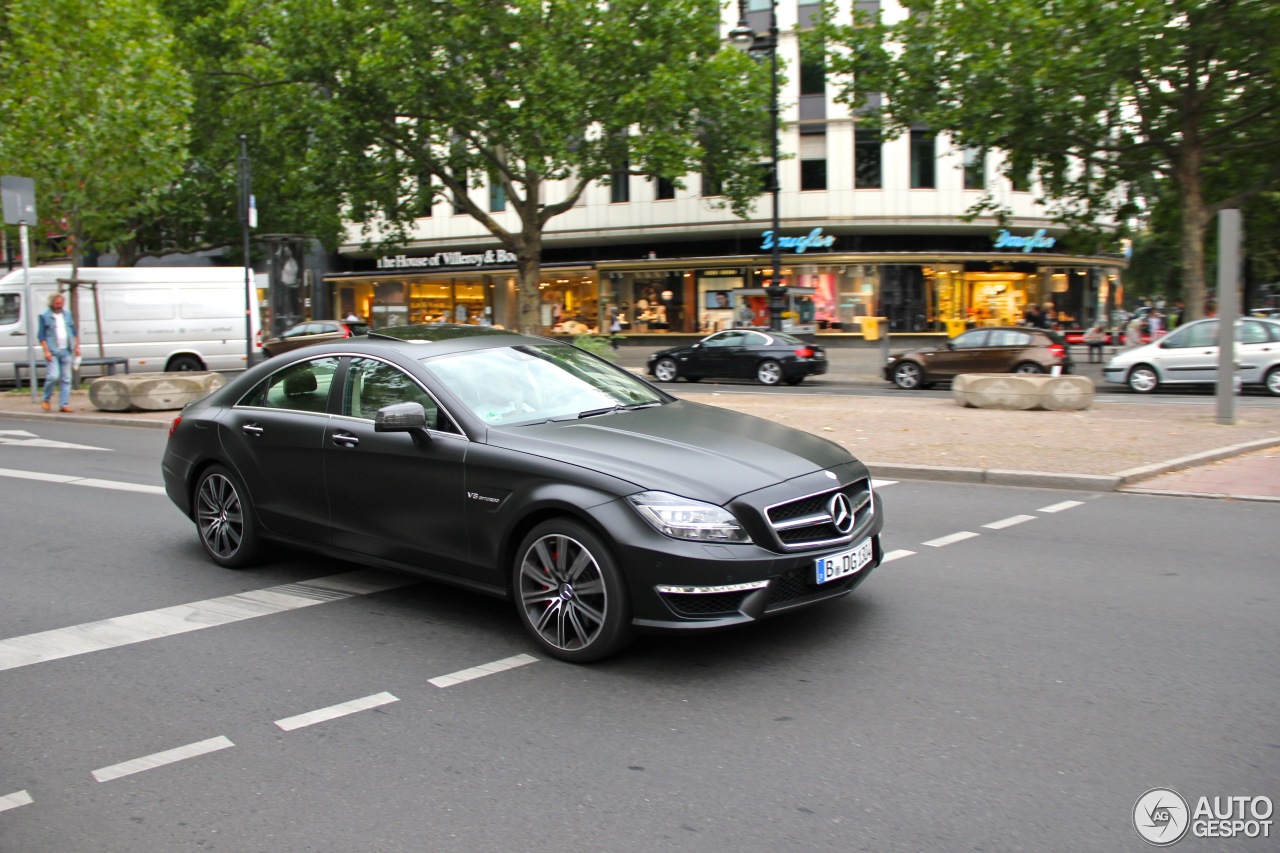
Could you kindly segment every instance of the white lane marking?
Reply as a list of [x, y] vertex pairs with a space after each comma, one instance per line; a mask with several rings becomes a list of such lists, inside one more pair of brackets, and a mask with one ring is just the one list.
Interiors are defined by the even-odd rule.
[[1069, 500], [1038, 509], [1037, 512], [1050, 513], [1055, 513], [1072, 508], [1083, 505], [1084, 502]]
[[234, 746], [233, 742], [224, 736], [220, 736], [142, 757], [93, 771], [92, 775], [97, 782], [106, 782], [133, 774], [224, 749]]
[[979, 536], [981, 534], [967, 531], [962, 531], [922, 543], [924, 545], [934, 547], [943, 547], [958, 542]]
[[917, 552], [909, 550], [899, 549], [886, 553], [882, 558], [882, 564], [913, 555]]
[[7, 639], [0, 641], [0, 671], [173, 635], [323, 603], [397, 588], [419, 582], [408, 576], [373, 570], [358, 570], [351, 572], [139, 613]]
[[0, 430], [0, 445], [6, 445], [32, 447], [97, 450], [109, 452], [115, 452], [108, 448], [84, 445], [39, 438], [36, 434], [23, 430]]
[[872, 479], [871, 483], [874, 488], [881, 488], [896, 484], [900, 481]]
[[275, 721], [276, 725], [284, 731], [291, 731], [308, 726], [313, 725], [399, 701], [399, 698], [388, 692], [384, 692]]
[[524, 653], [515, 656], [430, 679], [429, 683], [438, 687], [443, 688], [507, 670], [536, 662], [538, 659]]
[[985, 528], [996, 530], [1004, 529], [1028, 521], [1037, 519], [1035, 516], [1027, 515], [1017, 515], [984, 525]]
[[165, 489], [161, 486], [155, 486], [117, 481], [105, 480], [68, 475], [63, 475], [4, 468], [0, 468], [0, 476], [65, 484], [95, 487], [161, 495], [165, 495]]
[[32, 798], [26, 790], [22, 790], [0, 798], [0, 812], [6, 811], [11, 809], [30, 804], [33, 802]]

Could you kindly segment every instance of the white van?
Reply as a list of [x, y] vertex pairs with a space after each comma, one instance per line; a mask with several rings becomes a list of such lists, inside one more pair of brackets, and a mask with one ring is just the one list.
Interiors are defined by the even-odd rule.
[[[97, 282], [96, 291], [84, 285], [77, 288], [79, 309], [75, 312], [86, 376], [109, 372], [98, 359], [126, 359], [129, 373], [198, 370], [236, 370], [246, 368], [245, 271], [240, 267], [81, 267], [78, 280]], [[13, 381], [18, 375], [15, 365], [21, 363], [23, 383], [27, 378], [28, 312], [43, 313], [52, 293], [69, 289], [57, 280], [71, 278], [70, 265], [37, 266], [29, 270], [34, 306], [24, 305], [23, 271], [17, 268], [0, 278], [0, 381]], [[251, 293], [250, 321], [255, 361], [261, 359], [260, 321], [256, 291]], [[43, 375], [43, 360], [38, 342], [34, 341], [38, 372]], [[103, 344], [99, 348], [99, 327]]]

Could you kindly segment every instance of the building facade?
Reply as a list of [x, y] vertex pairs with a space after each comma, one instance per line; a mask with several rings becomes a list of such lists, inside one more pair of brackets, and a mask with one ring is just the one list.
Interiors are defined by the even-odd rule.
[[[858, 334], [881, 326], [897, 332], [953, 332], [965, 325], [1016, 323], [1030, 304], [1052, 303], [1063, 328], [1084, 327], [1120, 302], [1124, 259], [1119, 255], [1088, 256], [1065, 253], [1059, 245], [1064, 233], [1036, 202], [1035, 185], [1016, 186], [1002, 175], [999, 152], [965, 151], [922, 128], [890, 140], [859, 126], [856, 116], [833, 100], [837, 89], [801, 52], [795, 28], [807, 26], [820, 6], [781, 0], [776, 9], [781, 34], [778, 49], [789, 79], [781, 94], [780, 167], [780, 234], [772, 234], [770, 198], [763, 194], [750, 219], [717, 207], [699, 175], [686, 175], [679, 183], [638, 177], [590, 187], [574, 208], [550, 221], [545, 232], [541, 289], [544, 332], [606, 330], [615, 313], [624, 331], [699, 333], [741, 324], [768, 325], [764, 285], [771, 275], [772, 240], [780, 240], [783, 282], [790, 288], [783, 328], [806, 334]], [[478, 223], [443, 200], [416, 223], [410, 240], [392, 255], [363, 251], [355, 241], [340, 250], [340, 266], [324, 277], [325, 298], [338, 314], [358, 314], [377, 326], [426, 321], [489, 323], [515, 327], [516, 283], [515, 260]], [[472, 197], [505, 227], [518, 228], [517, 214], [505, 208], [501, 194], [480, 187]], [[986, 196], [1013, 212], [1002, 227], [991, 216], [966, 222], [964, 213]], [[771, 0], [748, 0], [748, 23], [759, 33], [768, 29]], [[725, 34], [739, 22], [732, 3], [721, 26]], [[885, 3], [885, 15], [903, 14], [897, 4]]]

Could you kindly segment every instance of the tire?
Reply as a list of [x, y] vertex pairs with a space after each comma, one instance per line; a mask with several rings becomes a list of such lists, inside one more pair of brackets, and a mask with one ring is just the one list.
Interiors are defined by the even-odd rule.
[[675, 361], [670, 358], [663, 358], [658, 360], [654, 366], [654, 375], [657, 380], [661, 382], [673, 382], [677, 380], [679, 376], [679, 370]]
[[195, 356], [185, 355], [181, 355], [171, 358], [166, 367], [166, 372], [190, 372], [203, 371], [206, 369], [204, 364]]
[[550, 656], [569, 662], [584, 663], [599, 660], [620, 650], [632, 639], [629, 604], [622, 575], [609, 548], [596, 534], [574, 519], [560, 518], [541, 523], [526, 536], [519, 547], [512, 574], [512, 590], [519, 617], [534, 641]]
[[783, 375], [781, 365], [775, 360], [769, 359], [762, 362], [757, 366], [756, 373], [756, 378], [759, 383], [766, 386], [776, 386], [782, 381]]
[[925, 387], [924, 373], [920, 365], [909, 361], [903, 361], [894, 366], [892, 377], [895, 386], [905, 390], [912, 390]]
[[1034, 362], [1024, 362], [1015, 366], [1012, 372], [1020, 374], [1043, 374], [1047, 372], [1043, 366]]
[[1136, 393], [1145, 394], [1153, 393], [1159, 386], [1159, 376], [1153, 368], [1145, 364], [1139, 364], [1130, 369], [1126, 380], [1130, 389]]
[[226, 568], [241, 568], [254, 564], [261, 552], [261, 542], [250, 498], [241, 482], [230, 470], [220, 465], [214, 465], [204, 471], [197, 482], [194, 493], [193, 510], [202, 547], [213, 561]]
[[1263, 386], [1268, 393], [1273, 396], [1280, 396], [1280, 367], [1274, 367], [1266, 373], [1263, 382]]

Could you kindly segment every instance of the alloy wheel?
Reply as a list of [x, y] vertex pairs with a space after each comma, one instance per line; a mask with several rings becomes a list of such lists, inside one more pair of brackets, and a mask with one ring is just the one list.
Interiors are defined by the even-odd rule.
[[902, 362], [895, 367], [893, 374], [895, 384], [900, 388], [910, 390], [920, 386], [923, 378], [921, 368], [913, 362]]
[[214, 473], [206, 477], [200, 484], [197, 496], [197, 525], [203, 542], [212, 555], [224, 559], [231, 559], [235, 556], [243, 541], [245, 520], [240, 498], [233, 483], [224, 474]]
[[778, 385], [782, 378], [782, 369], [778, 362], [771, 360], [767, 360], [759, 365], [757, 369], [757, 380], [762, 384], [768, 386]]
[[526, 551], [519, 568], [519, 603], [532, 630], [547, 644], [562, 651], [585, 650], [596, 641], [605, 627], [610, 605], [601, 568], [589, 549], [576, 539], [560, 533], [552, 533], [536, 539]]
[[670, 359], [665, 358], [658, 361], [654, 369], [655, 376], [659, 381], [666, 382], [676, 381], [678, 374], [678, 369], [674, 361]]
[[1129, 388], [1138, 393], [1150, 393], [1156, 390], [1159, 383], [1158, 377], [1153, 368], [1146, 365], [1139, 365], [1131, 370], [1128, 379]]

